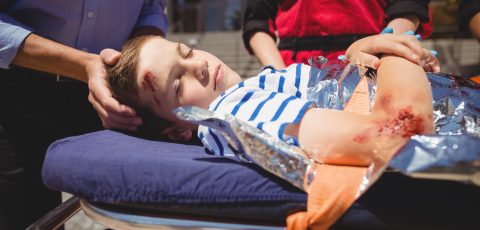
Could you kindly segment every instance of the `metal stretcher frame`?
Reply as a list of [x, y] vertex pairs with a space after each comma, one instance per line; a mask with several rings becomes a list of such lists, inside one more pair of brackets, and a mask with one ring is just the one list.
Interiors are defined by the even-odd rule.
[[164, 212], [155, 212], [155, 214], [137, 213], [123, 212], [119, 210], [112, 209], [108, 209], [94, 205], [85, 200], [81, 200], [80, 203], [82, 209], [88, 217], [103, 225], [113, 229], [129, 229], [133, 230], [166, 228], [179, 229], [187, 228], [189, 229], [193, 228], [234, 229], [263, 229], [268, 230], [283, 229], [286, 227], [278, 223], [256, 223], [245, 219], [242, 224], [240, 221], [223, 218], [213, 217], [187, 216]]
[[77, 196], [73, 196], [42, 217], [28, 227], [27, 230], [37, 230], [50, 229], [54, 230], [60, 227], [67, 221], [77, 213], [81, 210], [80, 200]]
[[236, 219], [222, 218], [211, 216], [202, 216], [182, 215], [177, 213], [163, 212], [156, 211], [155, 213], [143, 213], [127, 211], [120, 209], [100, 207], [80, 198], [73, 196], [53, 210], [38, 220], [27, 228], [29, 230], [52, 229], [58, 229], [68, 220], [81, 210], [91, 219], [111, 229], [129, 229], [133, 230], [148, 229], [190, 229], [194, 228], [225, 229], [280, 230], [285, 228], [284, 222], [274, 222], [245, 220]]

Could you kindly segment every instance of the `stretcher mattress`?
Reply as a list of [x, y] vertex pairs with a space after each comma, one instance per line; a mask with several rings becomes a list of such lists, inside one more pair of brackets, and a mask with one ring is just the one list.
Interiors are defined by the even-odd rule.
[[[215, 216], [245, 220], [261, 220], [282, 224], [288, 214], [304, 209], [307, 197], [305, 193], [272, 175], [253, 164], [239, 162], [233, 159], [207, 155], [200, 146], [151, 141], [108, 130], [57, 140], [48, 150], [43, 168], [43, 179], [45, 184], [53, 190], [68, 192], [94, 203], [120, 207], [128, 210], [167, 211], [188, 216], [203, 215]], [[388, 228], [413, 229], [480, 229], [480, 223], [476, 220], [480, 214], [480, 187], [454, 182], [416, 179], [405, 176], [397, 172], [387, 172], [340, 218], [335, 227], [352, 227], [358, 229], [384, 229]]]

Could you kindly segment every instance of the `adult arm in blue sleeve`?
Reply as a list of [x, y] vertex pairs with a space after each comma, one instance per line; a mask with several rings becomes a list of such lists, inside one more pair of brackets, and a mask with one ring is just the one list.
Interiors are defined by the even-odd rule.
[[0, 68], [6, 69], [9, 68], [18, 51], [18, 50], [22, 43], [25, 39], [32, 31], [32, 29], [7, 15], [0, 11]]
[[[12, 64], [18, 66], [31, 69], [69, 77], [80, 81], [87, 82], [93, 79], [105, 79], [105, 70], [104, 63], [99, 55], [85, 52], [53, 41], [38, 35], [3, 13], [1, 15], [0, 34], [1, 46], [0, 55], [2, 68], [7, 68]], [[104, 107], [94, 106], [102, 120], [105, 127], [109, 128], [128, 129], [136, 129], [140, 118], [136, 117], [135, 111], [128, 107], [120, 104], [110, 95], [107, 87], [89, 85], [91, 92], [95, 90], [96, 95], [102, 95], [100, 104]], [[103, 117], [110, 117], [113, 121], [104, 121]]]
[[159, 35], [164, 37], [167, 32], [168, 26], [168, 21], [166, 16], [165, 9], [166, 5], [165, 0], [148, 0], [143, 2], [142, 10], [136, 23], [134, 33], [133, 31], [132, 37], [143, 35]]

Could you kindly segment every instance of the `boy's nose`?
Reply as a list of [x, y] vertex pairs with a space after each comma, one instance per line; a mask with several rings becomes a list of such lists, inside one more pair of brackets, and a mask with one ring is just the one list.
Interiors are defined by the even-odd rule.
[[209, 74], [208, 69], [208, 64], [206, 60], [202, 60], [204, 61], [195, 61], [195, 63], [193, 63], [195, 67], [194, 68], [194, 73], [197, 78], [197, 79], [201, 80], [205, 78]]

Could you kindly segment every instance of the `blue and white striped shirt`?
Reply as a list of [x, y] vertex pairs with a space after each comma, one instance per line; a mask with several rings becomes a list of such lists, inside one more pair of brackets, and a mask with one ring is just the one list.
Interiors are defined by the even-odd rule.
[[[267, 67], [255, 77], [246, 80], [230, 88], [223, 93], [210, 104], [209, 110], [227, 114], [231, 114], [243, 121], [268, 133], [271, 135], [289, 143], [296, 144], [298, 143], [295, 137], [284, 135], [284, 130], [289, 123], [297, 124], [301, 119], [306, 111], [313, 102], [307, 100], [306, 92], [309, 79], [310, 66], [302, 64], [293, 64], [283, 70], [277, 70]], [[199, 126], [198, 131], [198, 135], [206, 149], [210, 154], [226, 156], [235, 156], [234, 152], [229, 146], [222, 132], [203, 126]]]

